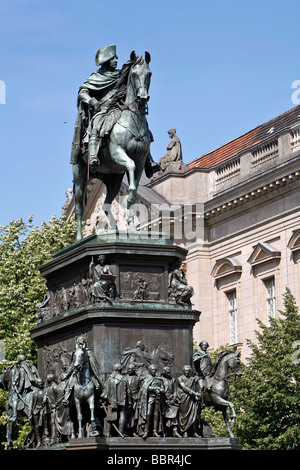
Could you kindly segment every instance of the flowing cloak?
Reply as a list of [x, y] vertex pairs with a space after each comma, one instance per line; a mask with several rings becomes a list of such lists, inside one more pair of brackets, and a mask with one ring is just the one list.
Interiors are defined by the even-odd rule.
[[121, 364], [125, 373], [127, 373], [129, 364], [133, 362], [136, 363], [138, 370], [140, 367], [143, 371], [143, 369], [147, 369], [151, 362], [149, 355], [146, 352], [134, 347], [135, 348], [127, 348], [123, 351], [121, 359]]
[[101, 279], [101, 275], [108, 275], [113, 276], [113, 275], [108, 265], [103, 266], [97, 265], [96, 265], [94, 269], [94, 273], [93, 274], [94, 278], [96, 281], [94, 284], [92, 291], [92, 295], [96, 297], [101, 298], [110, 297], [110, 294], [111, 290], [114, 286], [114, 282], [111, 280], [105, 280]]
[[21, 394], [23, 390], [30, 389], [34, 386], [35, 382], [39, 377], [39, 375], [38, 371], [34, 365], [26, 362], [24, 360], [20, 366], [20, 378], [19, 389], [21, 390]]
[[108, 412], [106, 418], [109, 420], [113, 421], [117, 419], [117, 412], [118, 406], [124, 406], [128, 403], [130, 403], [129, 385], [126, 377], [118, 373], [113, 372], [106, 381], [104, 385], [103, 394], [102, 392], [101, 397], [108, 401]]
[[206, 376], [210, 374], [212, 365], [210, 357], [207, 353], [200, 349], [198, 349], [194, 352], [193, 357], [193, 362], [195, 366], [195, 368], [199, 376], [204, 379]]
[[[184, 376], [178, 377], [178, 398], [179, 404], [178, 415], [178, 419], [179, 425], [181, 432], [187, 431], [193, 424], [197, 418], [198, 408], [199, 405], [194, 396], [188, 393], [190, 389], [191, 390], [196, 393], [196, 389], [198, 378], [197, 376], [188, 377]], [[182, 387], [186, 388], [186, 392]]]
[[[166, 378], [162, 377], [163, 381], [165, 390], [166, 391], [165, 395], [166, 395], [164, 402], [164, 415], [166, 419], [166, 426], [170, 427], [173, 424], [177, 423], [178, 406], [179, 406], [177, 398], [177, 389], [176, 382], [174, 378]], [[172, 399], [173, 403], [166, 403]]]
[[168, 153], [170, 153], [171, 161], [174, 162], [180, 161], [182, 160], [182, 156], [181, 145], [180, 141], [177, 136], [178, 135], [174, 135], [171, 140], [171, 141], [167, 147]]
[[103, 90], [116, 84], [120, 76], [120, 70], [102, 72], [100, 69], [96, 72], [93, 72], [91, 75], [83, 84], [79, 89], [79, 93], [82, 89], [86, 89], [91, 92], [91, 97], [94, 96], [96, 97], [98, 95], [94, 92], [102, 92]]
[[[87, 90], [91, 97], [99, 98], [111, 90], [115, 88], [115, 91], [113, 95], [110, 99], [108, 118], [107, 126], [104, 126], [103, 132], [111, 129], [113, 124], [118, 120], [121, 112], [117, 105], [120, 101], [125, 100], [126, 94], [128, 77], [132, 62], [129, 60], [123, 65], [121, 70], [110, 71], [102, 72], [101, 69], [91, 75], [83, 84], [79, 89], [78, 95], [82, 90]], [[71, 157], [70, 164], [77, 164], [82, 154], [82, 143], [85, 135], [90, 124], [91, 118], [93, 113], [88, 104], [80, 100], [79, 95], [78, 97], [77, 103], [78, 111], [76, 119], [72, 144]]]
[[168, 157], [168, 161], [170, 162], [177, 161], [181, 161], [182, 159], [182, 154], [181, 143], [177, 135], [174, 135], [171, 140], [167, 147], [167, 154], [164, 156]]
[[92, 350], [88, 348], [86, 348], [86, 350], [89, 360], [91, 369], [94, 375], [98, 381], [102, 388], [103, 388], [104, 384], [103, 378], [103, 374], [101, 374], [101, 372], [100, 367], [96, 358]]
[[[86, 347], [86, 352], [88, 356], [90, 366], [93, 373], [96, 378], [102, 389], [104, 385], [103, 374], [101, 374], [100, 368], [96, 358], [94, 354], [91, 349], [87, 348]], [[71, 364], [68, 371], [67, 372], [67, 377], [69, 377], [68, 381], [67, 386], [71, 388], [73, 387], [76, 381], [76, 377], [77, 373], [73, 374], [73, 372], [77, 372], [74, 368], [73, 362], [74, 352], [72, 354]]]
[[164, 390], [164, 385], [163, 381], [161, 377], [149, 375], [145, 377], [142, 381], [142, 382], [138, 397], [138, 402], [139, 416], [142, 417], [144, 422], [146, 421], [147, 416], [148, 402], [148, 398], [149, 392], [152, 393], [156, 393], [154, 392], [150, 392], [149, 389], [151, 387], [156, 387], [160, 388]]
[[[120, 77], [121, 70], [103, 72], [100, 69], [96, 72], [92, 73], [90, 77], [86, 80], [80, 88], [78, 94], [83, 90], [87, 90], [91, 98], [93, 97], [97, 98], [110, 89], [116, 86]], [[76, 119], [72, 144], [71, 157], [70, 164], [77, 164], [82, 153], [81, 147], [82, 141], [90, 121], [89, 105], [83, 102], [78, 98], [77, 106], [78, 110]]]
[[192, 286], [187, 285], [185, 278], [180, 273], [179, 269], [176, 269], [171, 273], [170, 278], [169, 288], [173, 290], [175, 290], [175, 294], [176, 298], [180, 298], [184, 300], [188, 299], [194, 295], [194, 290]]

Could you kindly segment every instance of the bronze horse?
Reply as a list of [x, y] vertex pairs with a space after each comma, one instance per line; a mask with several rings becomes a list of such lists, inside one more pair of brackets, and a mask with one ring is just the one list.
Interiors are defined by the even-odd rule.
[[[113, 126], [109, 135], [105, 137], [99, 152], [100, 163], [91, 177], [99, 179], [106, 185], [107, 192], [104, 204], [108, 216], [112, 221], [112, 215], [110, 211], [110, 205], [119, 192], [124, 175], [127, 174], [129, 186], [129, 192], [125, 201], [126, 208], [129, 209], [128, 225], [133, 226], [133, 206], [136, 200], [137, 190], [141, 176], [145, 166], [145, 162], [149, 154], [152, 137], [146, 118], [151, 74], [149, 63], [151, 59], [150, 54], [146, 51], [145, 58], [135, 55], [134, 50], [130, 57], [130, 66], [128, 70], [128, 74], [125, 100], [123, 104], [118, 103], [119, 117]], [[82, 239], [82, 226], [85, 190], [89, 179], [88, 174], [88, 153], [86, 152], [77, 163], [73, 164], [73, 175], [75, 199], [75, 211], [77, 222], [77, 240]]]
[[[232, 402], [228, 400], [230, 393], [229, 387], [230, 377], [234, 380], [238, 376], [242, 375], [240, 359], [240, 354], [230, 350], [226, 350], [221, 352], [216, 359], [209, 374], [206, 377], [206, 381], [204, 393], [204, 397], [203, 397], [205, 406], [214, 406], [216, 411], [222, 411], [226, 429], [230, 438], [235, 438], [230, 426], [234, 427], [236, 418], [236, 414], [234, 406]], [[229, 407], [231, 411], [232, 417], [231, 426], [229, 420], [227, 411]]]
[[74, 368], [77, 372], [74, 387], [74, 400], [77, 412], [78, 428], [79, 426], [78, 434], [78, 438], [83, 438], [83, 425], [82, 404], [85, 400], [89, 406], [90, 414], [90, 420], [91, 432], [97, 435], [95, 421], [95, 417], [94, 413], [95, 409], [95, 382], [93, 379], [94, 375], [90, 365], [90, 361], [86, 350], [78, 346], [73, 355], [73, 362]]

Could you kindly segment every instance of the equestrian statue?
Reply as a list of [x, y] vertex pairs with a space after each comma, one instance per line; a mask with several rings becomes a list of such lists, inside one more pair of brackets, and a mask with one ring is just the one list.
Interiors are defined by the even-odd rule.
[[77, 221], [77, 240], [82, 239], [82, 225], [84, 205], [87, 183], [93, 178], [97, 178], [105, 184], [107, 191], [104, 206], [106, 215], [112, 221], [111, 204], [119, 192], [124, 175], [127, 174], [129, 187], [125, 202], [126, 208], [129, 209], [128, 226], [134, 228], [133, 206], [136, 200], [137, 190], [144, 169], [147, 177], [151, 178], [155, 172], [160, 171], [160, 166], [154, 162], [150, 153], [150, 147], [153, 137], [147, 122], [149, 91], [151, 72], [149, 66], [151, 58], [149, 53], [145, 51], [145, 58], [132, 51], [129, 60], [123, 66], [121, 70], [116, 69], [118, 60], [115, 44], [97, 50], [95, 58], [95, 64], [101, 67], [89, 77], [79, 89], [77, 105], [78, 109], [72, 145], [71, 162], [73, 169], [73, 177], [75, 200], [75, 213]]

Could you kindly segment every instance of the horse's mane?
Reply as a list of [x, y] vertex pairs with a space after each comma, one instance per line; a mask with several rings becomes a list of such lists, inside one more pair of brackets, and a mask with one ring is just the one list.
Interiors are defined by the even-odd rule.
[[227, 355], [231, 353], [234, 353], [234, 351], [230, 350], [225, 350], [221, 352], [217, 357], [211, 368], [209, 375], [211, 376], [215, 374], [217, 368], [223, 358]]
[[122, 67], [121, 71], [120, 76], [116, 85], [116, 92], [113, 97], [110, 103], [108, 110], [109, 111], [117, 107], [119, 103], [124, 102], [126, 97], [127, 86], [128, 78], [131, 68], [135, 65], [142, 65], [145, 61], [142, 55], [137, 55], [134, 61], [130, 60], [125, 63]]

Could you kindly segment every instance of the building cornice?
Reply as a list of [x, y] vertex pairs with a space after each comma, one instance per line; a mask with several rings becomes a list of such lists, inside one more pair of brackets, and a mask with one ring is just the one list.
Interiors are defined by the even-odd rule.
[[[241, 192], [235, 197], [225, 200], [224, 195], [221, 197], [216, 205], [217, 200], [209, 200], [206, 204], [204, 215], [205, 219], [210, 219], [243, 205], [249, 202], [262, 197], [284, 187], [286, 187], [295, 182], [299, 182], [300, 174], [300, 167], [296, 171], [292, 171], [267, 183], [263, 184], [251, 189]], [[249, 186], [249, 182], [246, 182], [245, 186]]]

